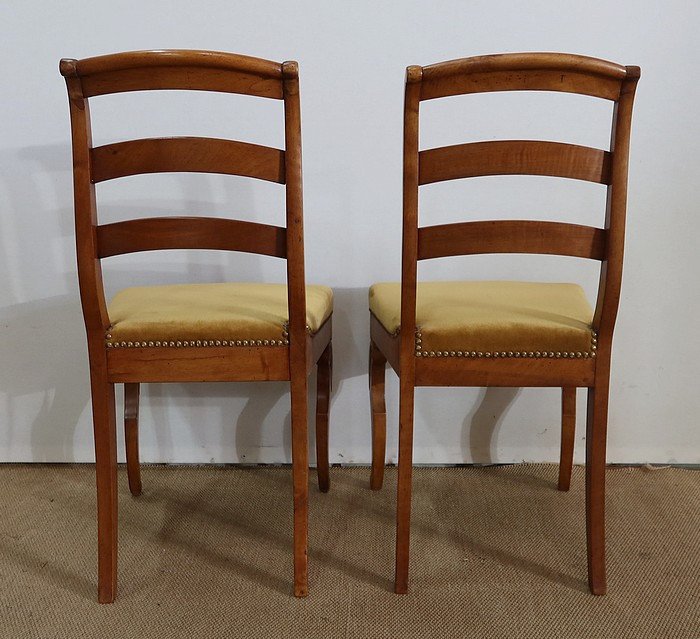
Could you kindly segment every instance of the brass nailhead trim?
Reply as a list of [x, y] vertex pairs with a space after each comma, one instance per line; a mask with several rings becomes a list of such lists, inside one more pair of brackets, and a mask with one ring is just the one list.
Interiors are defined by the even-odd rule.
[[[151, 347], [218, 347], [222, 346], [227, 347], [270, 346], [289, 346], [289, 341], [288, 324], [285, 323], [282, 332], [282, 339], [274, 340], [267, 339], [261, 340], [214, 340], [154, 341], [132, 342], [126, 341], [114, 342], [109, 341], [113, 335], [109, 332], [105, 335], [107, 348], [128, 348]], [[111, 325], [108, 330], [111, 331], [113, 327]], [[307, 332], [312, 330], [307, 326]]]
[[524, 351], [520, 352], [507, 351], [495, 352], [457, 351], [424, 351], [422, 348], [422, 332], [418, 329], [415, 334], [415, 356], [420, 357], [456, 357], [479, 358], [548, 358], [557, 359], [561, 358], [576, 359], [596, 358], [597, 342], [597, 335], [595, 331], [591, 331], [591, 342], [590, 351], [586, 352], [560, 352], [542, 351], [528, 352]]

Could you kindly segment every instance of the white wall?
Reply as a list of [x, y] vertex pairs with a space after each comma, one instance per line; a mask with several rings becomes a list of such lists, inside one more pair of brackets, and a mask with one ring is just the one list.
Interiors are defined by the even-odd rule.
[[[57, 69], [58, 59], [146, 48], [200, 48], [238, 52], [276, 60], [297, 59], [301, 69], [308, 280], [335, 287], [335, 394], [332, 419], [332, 460], [349, 463], [369, 461], [366, 288], [370, 282], [399, 278], [402, 93], [405, 66], [486, 53], [541, 50], [580, 53], [643, 67], [634, 116], [625, 279], [614, 353], [608, 460], [615, 462], [700, 462], [697, 317], [700, 306], [698, 243], [700, 228], [696, 183], [698, 175], [698, 2], [617, 1], [344, 2], [120, 1], [6, 1], [0, 4], [0, 47], [4, 76], [0, 121], [0, 461], [84, 461], [92, 459], [87, 360], [75, 273], [68, 111], [64, 85]], [[289, 462], [289, 406], [284, 384], [147, 385], [142, 400], [142, 454], [144, 461]], [[557, 459], [559, 402], [557, 390], [435, 389], [417, 392], [416, 461], [442, 463]], [[491, 138], [536, 136], [605, 147], [611, 105], [578, 96], [537, 94], [493, 94], [425, 103], [422, 147]], [[234, 96], [168, 93], [99, 97], [92, 102], [96, 144], [137, 136], [183, 134], [217, 135], [276, 145], [283, 144], [280, 103]], [[283, 212], [280, 186], [196, 174], [125, 179], [99, 187], [102, 220], [167, 213], [224, 214], [279, 223]], [[542, 178], [484, 178], [426, 187], [422, 196], [423, 221], [437, 222], [489, 215], [494, 217], [535, 216], [602, 223], [602, 187]], [[112, 258], [105, 262], [108, 293], [132, 284], [241, 279], [281, 280], [282, 262], [246, 255], [171, 252]], [[568, 258], [488, 257], [436, 261], [421, 268], [425, 277], [515, 278], [580, 281], [591, 292], [597, 278], [592, 265]], [[388, 372], [389, 448], [392, 461], [396, 458], [397, 383]], [[579, 419], [577, 459], [582, 460], [583, 420]]]

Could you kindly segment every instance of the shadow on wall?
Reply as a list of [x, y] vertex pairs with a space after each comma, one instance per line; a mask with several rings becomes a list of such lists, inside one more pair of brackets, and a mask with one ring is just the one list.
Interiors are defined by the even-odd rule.
[[[2, 338], [0, 342], [0, 392], [5, 393], [3, 426], [0, 438], [4, 459], [31, 459], [37, 461], [75, 461], [75, 430], [89, 402], [89, 379], [84, 327], [78, 293], [75, 259], [70, 150], [69, 144], [19, 148], [0, 156], [3, 195], [0, 276]], [[177, 213], [227, 215], [252, 219], [254, 199], [247, 180], [225, 179], [216, 184], [200, 174], [177, 176], [177, 198], [159, 199], [155, 205], [139, 197], [118, 199], [119, 205], [100, 204], [101, 219]], [[186, 404], [202, 405], [223, 394], [250, 398], [238, 417], [235, 440], [244, 460], [256, 446], [255, 430], [286, 391], [285, 384], [257, 384], [255, 389], [247, 385], [170, 385], [170, 392], [161, 385], [152, 385], [150, 395], [156, 398], [153, 414], [159, 459], [166, 462], [175, 454], [166, 413], [159, 398], [184, 396]], [[112, 267], [108, 259], [104, 264], [108, 292], [139, 284], [197, 281], [264, 280], [259, 257], [251, 259], [228, 253], [217, 253], [218, 260], [202, 260], [201, 253], [189, 252], [158, 266], [161, 270]], [[289, 452], [291, 445], [287, 417], [284, 447]], [[222, 428], [234, 421], [222, 412]], [[22, 303], [7, 303], [36, 295], [37, 299]], [[66, 295], [46, 296], [55, 291], [67, 291]]]
[[497, 441], [498, 431], [508, 411], [520, 393], [520, 388], [487, 387], [480, 390], [477, 402], [472, 410], [466, 417], [463, 423], [461, 439], [464, 458], [479, 464], [487, 464], [494, 463], [497, 458]]
[[[4, 415], [2, 421], [3, 447], [7, 455], [13, 455], [13, 444], [22, 449], [26, 444], [26, 434], [17, 432], [30, 422], [30, 459], [34, 461], [74, 461], [74, 433], [79, 420], [89, 401], [87, 350], [79, 301], [76, 296], [67, 295], [5, 307], [0, 312], [3, 337], [0, 343], [0, 391], [6, 395]], [[31, 395], [36, 395], [40, 406], [34, 417], [27, 419], [26, 412], [31, 408]]]
[[[0, 277], [2, 336], [0, 343], [0, 390], [6, 394], [1, 442], [6, 458], [13, 458], [13, 452], [30, 448], [29, 458], [39, 461], [74, 461], [78, 447], [74, 441], [77, 425], [89, 402], [88, 363], [75, 267], [70, 148], [68, 144], [21, 148], [0, 157], [3, 197]], [[174, 406], [178, 420], [196, 441], [202, 413], [210, 420], [219, 400], [236, 397], [246, 402], [236, 417], [228, 413], [223, 400], [218, 418], [222, 448], [235, 449], [236, 460], [254, 463], [261, 459], [261, 448], [283, 447], [283, 462], [291, 459], [290, 413], [285, 406], [280, 438], [264, 437], [261, 427], [280, 402], [288, 402], [288, 386], [284, 383], [232, 384], [149, 385], [143, 399], [149, 410], [156, 442], [152, 458], [158, 461], [181, 459], [170, 418]], [[270, 222], [250, 215], [258, 208], [249, 180], [230, 178], [217, 183], [202, 175], [186, 175], [177, 177], [177, 189], [153, 203], [142, 193], [130, 198], [109, 198], [100, 211], [109, 222], [134, 215], [194, 214], [221, 215]], [[331, 423], [347, 430], [351, 425], [368, 425], [352, 431], [347, 446], [358, 437], [369, 440], [369, 403], [346, 402], [343, 396], [344, 381], [367, 375], [368, 325], [367, 288], [335, 288], [333, 400], [340, 408]], [[140, 268], [106, 259], [104, 266], [109, 292], [133, 285], [190, 281], [282, 281], [261, 265], [264, 258], [219, 252], [215, 260], [202, 260], [201, 254], [190, 252]], [[478, 405], [464, 421], [462, 439], [465, 458], [487, 463], [493, 460], [493, 442], [502, 419], [519, 392], [515, 389], [494, 389], [483, 390]], [[312, 447], [314, 442], [315, 375], [309, 381], [309, 430]]]

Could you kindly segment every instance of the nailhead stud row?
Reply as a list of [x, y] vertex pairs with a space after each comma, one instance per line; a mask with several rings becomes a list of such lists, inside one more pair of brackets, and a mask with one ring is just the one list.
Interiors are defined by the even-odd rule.
[[[232, 347], [265, 346], [285, 346], [289, 345], [288, 323], [284, 323], [282, 333], [282, 339], [278, 340], [175, 340], [149, 341], [126, 341], [112, 342], [111, 325], [105, 336], [107, 348], [128, 348], [151, 347]], [[307, 332], [311, 333], [311, 328], [307, 326]]]
[[597, 334], [591, 330], [591, 344], [590, 351], [583, 352], [521, 351], [498, 351], [492, 352], [470, 351], [423, 351], [422, 346], [422, 333], [417, 329], [415, 340], [415, 355], [418, 357], [456, 357], [479, 358], [564, 358], [572, 359], [579, 358], [587, 359], [596, 357], [597, 344]]
[[237, 347], [244, 346], [285, 346], [289, 344], [288, 338], [280, 340], [201, 340], [153, 341], [136, 341], [106, 342], [107, 348], [128, 348], [151, 347]]

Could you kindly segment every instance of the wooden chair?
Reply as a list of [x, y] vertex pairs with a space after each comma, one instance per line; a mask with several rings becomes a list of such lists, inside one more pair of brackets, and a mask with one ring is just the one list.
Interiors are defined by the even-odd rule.
[[[171, 50], [122, 53], [79, 60], [61, 59], [60, 72], [66, 78], [71, 116], [78, 271], [89, 353], [96, 456], [100, 603], [115, 600], [117, 577], [117, 467], [114, 384], [125, 384], [125, 424], [129, 486], [135, 496], [141, 492], [138, 450], [139, 383], [144, 382], [201, 382], [290, 380], [291, 394], [292, 462], [294, 510], [294, 595], [307, 595], [307, 517], [308, 511], [307, 378], [315, 363], [319, 366], [316, 414], [318, 478], [321, 491], [329, 490], [327, 427], [331, 371], [331, 331], [332, 291], [324, 287], [306, 287], [304, 269], [300, 113], [298, 63], [280, 63], [228, 53]], [[284, 101], [285, 150], [228, 140], [191, 137], [133, 140], [93, 148], [88, 99], [99, 95], [155, 89], [175, 89], [229, 92]], [[98, 225], [94, 183], [131, 175], [160, 172], [203, 172], [246, 176], [286, 185], [286, 223], [284, 227], [220, 218], [148, 218]], [[211, 284], [125, 289], [107, 307], [102, 283], [101, 260], [112, 255], [160, 249], [209, 249], [254, 253], [287, 259], [287, 285], [261, 284]]]
[[[625, 221], [630, 129], [633, 100], [640, 69], [582, 56], [545, 53], [482, 56], [451, 61], [424, 67], [408, 66], [405, 89], [402, 283], [376, 284], [370, 289], [371, 333], [370, 358], [370, 386], [373, 439], [371, 489], [382, 486], [385, 451], [384, 375], [387, 361], [400, 377], [400, 412], [395, 592], [407, 593], [408, 579], [414, 404], [415, 386], [533, 386], [562, 388], [562, 435], [559, 489], [569, 488], [573, 452], [576, 387], [588, 388], [586, 455], [586, 513], [589, 587], [593, 594], [605, 594], [604, 486], [609, 377], [612, 340], [620, 293]], [[462, 94], [517, 90], [577, 93], [614, 101], [610, 151], [546, 141], [487, 141], [418, 151], [419, 102]], [[481, 221], [418, 227], [418, 186], [458, 178], [505, 174], [543, 175], [586, 180], [608, 187], [604, 228], [544, 221]], [[565, 255], [601, 261], [600, 282], [595, 311], [590, 306], [577, 285], [512, 282], [416, 283], [418, 260], [482, 253], [523, 253]]]

